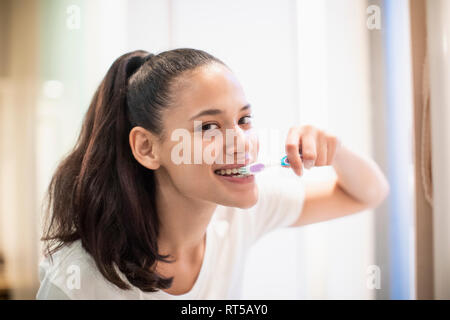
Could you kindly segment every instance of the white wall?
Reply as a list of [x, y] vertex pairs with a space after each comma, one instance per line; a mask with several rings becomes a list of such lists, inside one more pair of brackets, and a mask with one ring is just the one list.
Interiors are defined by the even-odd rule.
[[[326, 1], [326, 0], [313, 1], [301, 0], [298, 7], [299, 35], [298, 39], [300, 56], [299, 69], [300, 120], [302, 124], [311, 123], [334, 133], [341, 137], [343, 143], [364, 155], [370, 155], [372, 148], [371, 139], [369, 75], [368, 32], [366, 25], [366, 5], [364, 1], [354, 0]], [[336, 220], [305, 227], [302, 231], [307, 246], [298, 264], [306, 264], [307, 275], [306, 294], [308, 298], [337, 299], [374, 299], [374, 292], [366, 287], [368, 266], [374, 264], [373, 211], [366, 211], [361, 213]], [[315, 168], [309, 172], [308, 179], [320, 179], [333, 174], [330, 168]]]

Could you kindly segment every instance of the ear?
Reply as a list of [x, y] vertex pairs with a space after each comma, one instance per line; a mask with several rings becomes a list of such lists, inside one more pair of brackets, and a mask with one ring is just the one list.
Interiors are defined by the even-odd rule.
[[137, 126], [132, 128], [129, 135], [129, 141], [132, 152], [135, 159], [143, 166], [149, 169], [155, 170], [159, 168], [160, 165], [159, 160], [159, 146], [157, 137], [147, 130], [141, 127]]

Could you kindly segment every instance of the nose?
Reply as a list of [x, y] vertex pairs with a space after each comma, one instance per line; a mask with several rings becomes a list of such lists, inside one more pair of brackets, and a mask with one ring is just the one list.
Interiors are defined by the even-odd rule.
[[226, 151], [227, 159], [230, 158], [234, 162], [236, 156], [236, 161], [240, 164], [245, 162], [245, 160], [249, 158], [249, 155], [251, 147], [250, 130], [245, 130], [247, 131], [241, 130], [243, 129], [236, 125], [234, 129], [227, 129], [226, 138]]

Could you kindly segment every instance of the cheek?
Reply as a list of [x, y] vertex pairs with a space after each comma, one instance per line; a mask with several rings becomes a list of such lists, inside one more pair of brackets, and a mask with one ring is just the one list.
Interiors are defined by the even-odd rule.
[[257, 135], [252, 131], [248, 136], [248, 138], [250, 146], [250, 153], [256, 160], [259, 153], [259, 139]]
[[259, 152], [259, 140], [260, 139], [256, 138], [256, 153], [258, 156]]
[[203, 160], [205, 164], [213, 164], [214, 161], [218, 155], [220, 155], [221, 151], [223, 147], [221, 141], [218, 141], [221, 139], [213, 139], [210, 141], [203, 141], [202, 144]]
[[224, 163], [225, 159], [224, 152], [224, 140], [221, 134], [214, 133], [214, 136], [210, 137], [206, 136], [207, 137], [197, 144], [199, 144], [202, 146], [203, 164], [210, 165]]
[[208, 190], [211, 190], [211, 178], [207, 168], [204, 167], [204, 165], [186, 164], [181, 164], [179, 165], [174, 165], [168, 169], [170, 178], [180, 193], [181, 193], [192, 198], [203, 198], [207, 193], [208, 195]]

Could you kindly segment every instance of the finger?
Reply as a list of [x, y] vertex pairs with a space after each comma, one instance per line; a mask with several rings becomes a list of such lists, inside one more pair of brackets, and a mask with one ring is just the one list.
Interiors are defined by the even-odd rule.
[[318, 144], [319, 144], [317, 149], [318, 151], [318, 153], [315, 165], [318, 166], [325, 166], [327, 162], [327, 141], [325, 137], [321, 134], [318, 138]]
[[302, 167], [303, 165], [299, 154], [300, 138], [300, 130], [294, 127], [289, 130], [288, 135], [286, 139], [286, 154], [291, 167], [298, 176], [301, 176], [303, 171]]
[[317, 156], [316, 143], [316, 135], [311, 133], [306, 133], [308, 134], [305, 134], [301, 137], [302, 153], [303, 162], [306, 169], [309, 169], [313, 167], [316, 161]]
[[336, 137], [330, 137], [329, 139], [328, 137], [328, 142], [327, 147], [328, 145], [327, 154], [327, 165], [332, 165], [333, 162], [336, 154], [337, 146], [338, 142]]

